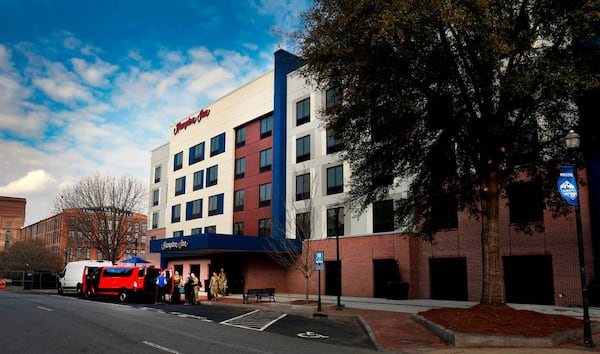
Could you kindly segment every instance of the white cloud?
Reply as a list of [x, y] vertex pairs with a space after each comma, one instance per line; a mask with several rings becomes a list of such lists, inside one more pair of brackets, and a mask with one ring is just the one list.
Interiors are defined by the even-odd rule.
[[41, 191], [46, 189], [50, 183], [54, 182], [53, 177], [43, 170], [29, 171], [25, 176], [10, 182], [4, 186], [0, 186], [0, 194], [5, 195], [21, 195]]
[[118, 70], [118, 66], [107, 63], [99, 59], [97, 59], [95, 63], [91, 64], [80, 58], [72, 58], [71, 62], [76, 73], [88, 84], [95, 87], [107, 86], [109, 83], [107, 76]]
[[33, 84], [40, 89], [49, 97], [58, 102], [66, 103], [70, 103], [74, 101], [79, 101], [92, 102], [92, 96], [84, 87], [77, 83], [72, 81], [66, 81], [59, 77], [54, 77], [52, 78], [38, 78], [33, 80]]

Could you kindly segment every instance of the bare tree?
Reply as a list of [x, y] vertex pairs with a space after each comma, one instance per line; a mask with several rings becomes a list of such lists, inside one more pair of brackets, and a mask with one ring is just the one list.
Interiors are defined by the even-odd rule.
[[[283, 204], [286, 205], [286, 216], [283, 225], [272, 223], [273, 233], [280, 236], [266, 238], [270, 249], [269, 256], [276, 262], [285, 268], [290, 269], [301, 275], [305, 281], [305, 300], [309, 300], [309, 289], [311, 277], [315, 271], [315, 262], [314, 251], [312, 247], [311, 238], [316, 235], [315, 228], [317, 221], [318, 214], [314, 211], [313, 196], [310, 192], [306, 193], [296, 194], [296, 198], [291, 198]], [[314, 175], [310, 182], [310, 186], [315, 186], [314, 179]], [[301, 197], [301, 201], [294, 202], [290, 200], [297, 200]]]
[[43, 240], [39, 239], [27, 239], [13, 243], [6, 251], [0, 253], [0, 269], [11, 270], [53, 271], [54, 272], [60, 271], [63, 265], [61, 257], [53, 253], [45, 247]]
[[116, 263], [131, 246], [128, 237], [131, 218], [135, 212], [141, 212], [146, 202], [147, 190], [145, 185], [135, 178], [130, 176], [121, 176], [103, 175], [97, 174], [84, 177], [77, 183], [64, 189], [54, 202], [54, 211], [59, 214], [68, 209], [72, 217], [69, 223], [69, 229], [77, 232], [90, 247], [102, 253], [104, 258]]

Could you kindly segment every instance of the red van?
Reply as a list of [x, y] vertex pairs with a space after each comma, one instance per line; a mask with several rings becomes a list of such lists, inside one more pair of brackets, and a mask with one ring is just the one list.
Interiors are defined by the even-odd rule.
[[155, 280], [161, 272], [161, 268], [136, 266], [103, 266], [92, 271], [90, 276], [87, 271], [84, 272], [82, 282], [86, 297], [91, 298], [95, 296], [113, 297], [117, 297], [120, 302], [125, 302], [131, 298], [140, 298], [146, 301], [153, 298], [155, 293], [156, 287]]

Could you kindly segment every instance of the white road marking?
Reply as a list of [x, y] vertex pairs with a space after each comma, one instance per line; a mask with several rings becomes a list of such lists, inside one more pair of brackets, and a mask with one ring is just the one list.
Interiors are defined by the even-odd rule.
[[142, 341], [142, 343], [157, 349], [167, 352], [175, 354], [182, 354], [178, 351], [165, 347], [159, 345], [148, 341]]
[[259, 312], [259, 310], [255, 310], [250, 312], [227, 320], [220, 322], [220, 324], [258, 331], [263, 331], [270, 326], [287, 315], [288, 314], [284, 314], [280, 315], [276, 313], [266, 312]]
[[51, 312], [53, 311], [52, 309], [41, 306], [37, 306], [37, 308]]

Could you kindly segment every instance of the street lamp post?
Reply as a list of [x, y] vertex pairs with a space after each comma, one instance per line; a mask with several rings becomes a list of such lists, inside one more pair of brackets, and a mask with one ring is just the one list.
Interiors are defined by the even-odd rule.
[[[589, 302], [585, 269], [584, 255], [582, 231], [580, 204], [578, 197], [575, 205], [576, 219], [576, 225], [580, 274], [580, 278], [582, 291], [583, 319], [584, 325], [584, 345], [589, 348], [594, 347], [591, 330], [591, 323], [589, 313]], [[577, 169], [575, 162], [574, 155], [580, 145], [580, 136], [571, 129], [565, 138], [565, 144], [569, 153], [573, 167], [573, 173], [576, 186], [577, 188]]]

